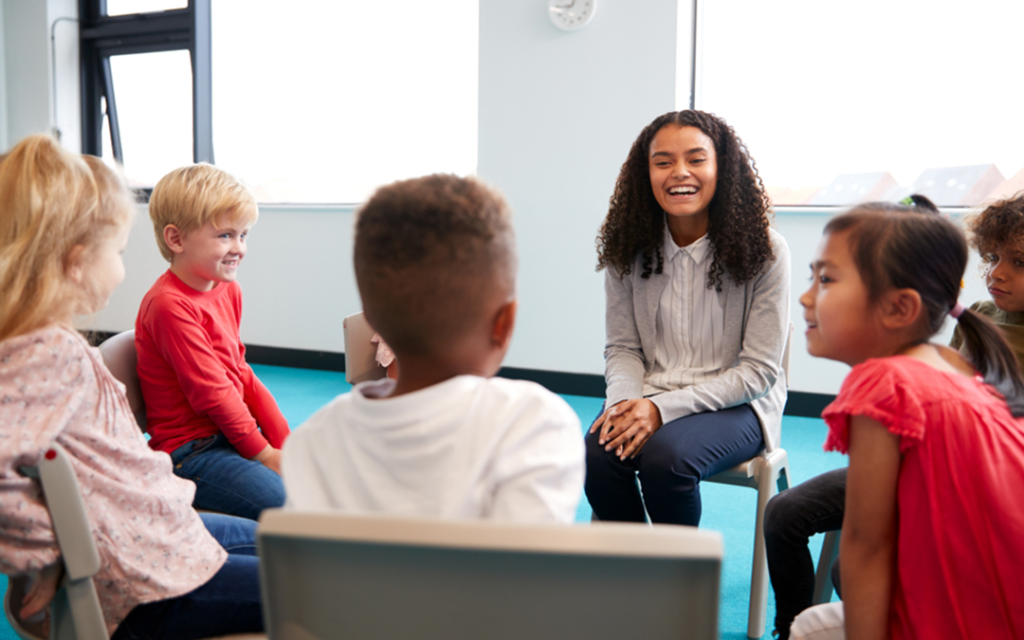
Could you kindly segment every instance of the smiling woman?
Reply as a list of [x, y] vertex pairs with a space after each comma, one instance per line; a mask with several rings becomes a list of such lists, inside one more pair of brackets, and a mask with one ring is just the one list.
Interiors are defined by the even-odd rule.
[[[769, 228], [769, 204], [752, 159], [730, 126], [713, 115], [697, 111], [679, 111], [660, 116], [640, 133], [623, 165], [598, 242], [598, 267], [606, 269], [606, 405], [587, 435], [587, 498], [601, 520], [645, 521], [698, 525], [701, 514], [699, 481], [777, 445], [786, 385], [781, 365], [789, 321], [789, 249], [780, 235]], [[637, 476], [644, 490], [637, 491]]]

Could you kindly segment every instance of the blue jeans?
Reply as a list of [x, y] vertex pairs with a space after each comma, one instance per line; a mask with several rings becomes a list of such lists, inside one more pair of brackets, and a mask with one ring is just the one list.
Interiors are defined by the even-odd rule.
[[259, 462], [243, 458], [222, 433], [187, 443], [171, 453], [174, 473], [178, 476], [193, 481], [197, 487], [193, 504], [195, 508], [233, 515], [256, 520], [264, 509], [284, 506], [285, 492], [281, 477], [275, 472]]
[[[652, 434], [636, 457], [622, 461], [598, 443], [599, 433], [587, 434], [585, 439], [587, 458], [585, 492], [596, 516], [603, 521], [645, 522], [647, 514], [652, 522], [698, 526], [702, 510], [699, 481], [730, 468], [755, 456], [764, 446], [759, 420], [748, 404], [727, 409], [690, 415], [666, 423]], [[643, 493], [636, 486], [638, 477]]]
[[256, 554], [255, 538], [257, 523], [251, 520], [218, 514], [200, 514], [208, 530], [229, 554], [227, 561], [208, 582], [189, 593], [178, 597], [136, 606], [115, 630], [112, 640], [139, 640], [143, 639], [188, 640], [238, 633], [259, 633], [264, 629], [259, 582], [259, 563]]

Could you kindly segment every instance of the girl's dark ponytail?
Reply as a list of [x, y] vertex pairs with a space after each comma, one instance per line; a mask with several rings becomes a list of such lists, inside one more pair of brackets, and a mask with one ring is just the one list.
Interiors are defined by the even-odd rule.
[[[954, 223], [940, 215], [937, 207], [926, 197], [915, 194], [898, 203], [875, 202], [860, 205], [830, 220], [825, 227], [825, 234], [847, 232], [852, 256], [871, 300], [876, 301], [888, 287], [913, 289], [920, 295], [927, 323], [927, 334], [922, 336], [922, 342], [939, 332], [957, 302], [968, 260], [968, 246], [963, 234]], [[965, 355], [986, 382], [1004, 396], [1012, 414], [1018, 417], [1024, 416], [1024, 379], [1014, 354], [1002, 332], [987, 318], [971, 310], [962, 310], [957, 319]]]
[[1012, 415], [1016, 417], [1024, 416], [1024, 379], [1013, 351], [1002, 332], [987, 318], [969, 309], [964, 309], [957, 320], [962, 342], [961, 350], [987, 383], [1004, 396]]

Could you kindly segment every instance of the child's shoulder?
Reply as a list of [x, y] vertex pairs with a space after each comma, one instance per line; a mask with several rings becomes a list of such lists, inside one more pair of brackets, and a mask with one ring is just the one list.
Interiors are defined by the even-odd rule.
[[84, 338], [72, 330], [54, 325], [23, 334], [0, 342], [0, 388], [3, 392], [0, 401], [16, 400], [16, 396], [21, 396], [23, 401], [35, 397], [46, 397], [78, 385], [83, 375], [88, 371], [89, 347]]
[[241, 289], [237, 282], [224, 283], [209, 292], [202, 292], [192, 289], [168, 270], [156, 280], [144, 297], [139, 310], [140, 317], [168, 314], [174, 315], [181, 313], [192, 314], [212, 303], [215, 304], [223, 299], [232, 304], [241, 299]]

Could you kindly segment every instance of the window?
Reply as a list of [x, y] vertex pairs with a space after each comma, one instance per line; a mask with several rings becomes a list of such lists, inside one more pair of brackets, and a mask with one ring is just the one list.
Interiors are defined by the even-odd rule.
[[[478, 0], [355, 2], [324, 0], [214, 0], [190, 0], [184, 9], [180, 0], [107, 0], [105, 14], [100, 0], [83, 0], [82, 58], [83, 72], [83, 151], [111, 155], [123, 163], [132, 183], [150, 187], [169, 169], [194, 160], [216, 160], [217, 164], [248, 182], [262, 202], [361, 202], [379, 185], [432, 172], [474, 173], [477, 141]], [[113, 15], [139, 9], [158, 13]]]
[[1008, 195], [1024, 187], [1024, 121], [1017, 112], [1016, 70], [1020, 60], [1018, 25], [1024, 21], [1024, 4], [987, 0], [965, 4], [946, 0], [928, 3], [863, 0], [856, 3], [820, 2], [816, 0], [707, 0], [700, 3], [703, 14], [697, 107], [725, 117], [747, 144], [776, 204], [846, 205], [869, 199], [899, 199], [913, 192], [925, 193], [944, 206], [971, 206], [987, 198]]
[[218, 165], [250, 182], [263, 202], [361, 202], [379, 185], [432, 172], [473, 173], [476, 167], [477, 144], [478, 0], [359, 2], [336, 2], [332, 0], [292, 0], [285, 11], [277, 0], [216, 0], [213, 5], [213, 130]]

